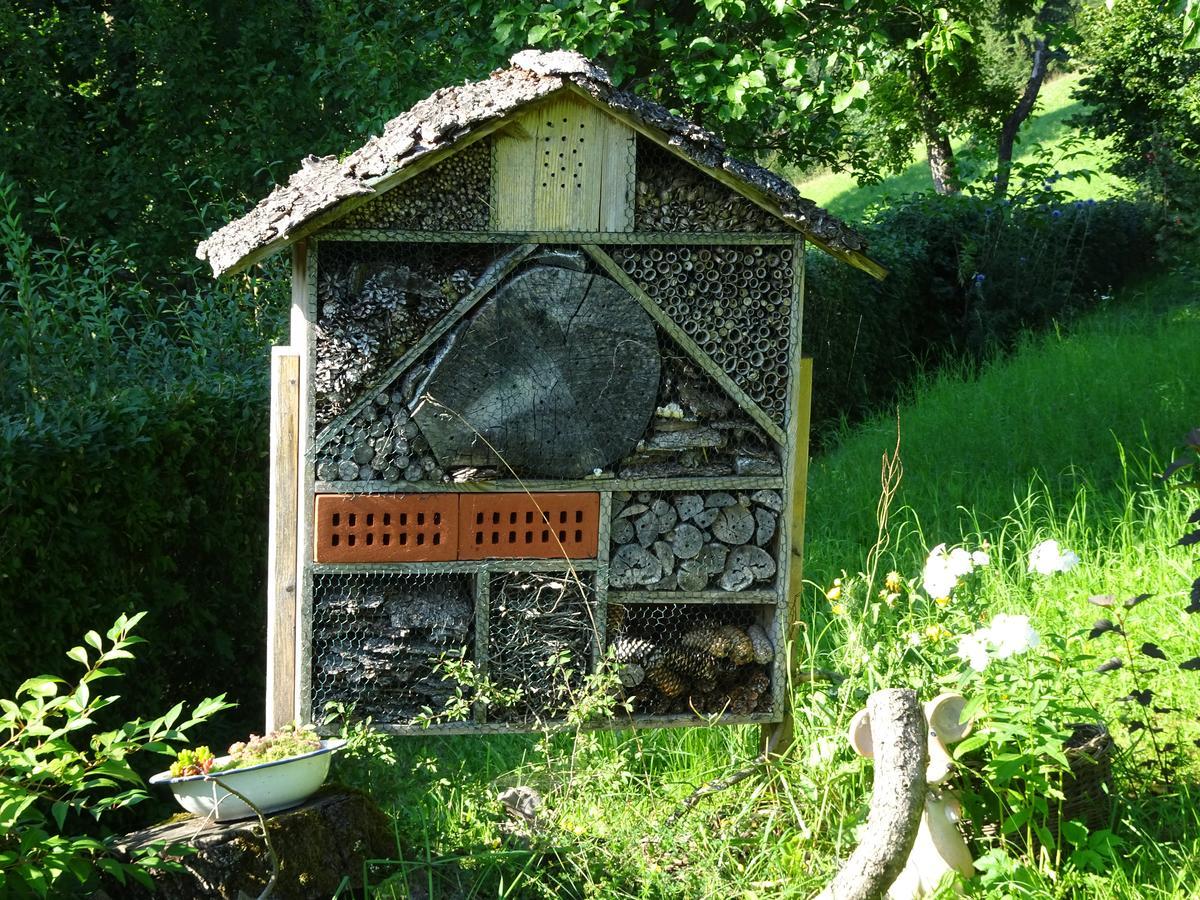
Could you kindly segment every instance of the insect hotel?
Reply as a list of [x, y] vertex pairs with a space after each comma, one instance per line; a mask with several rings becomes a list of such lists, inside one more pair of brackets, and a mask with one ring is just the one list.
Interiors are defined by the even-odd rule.
[[[561, 718], [597, 670], [615, 673], [628, 708], [611, 725], [783, 722], [789, 628], [799, 587], [810, 377], [800, 346], [805, 242], [880, 276], [856, 235], [765, 169], [729, 158], [715, 135], [612, 85], [606, 72], [576, 54], [523, 52], [484, 81], [440, 90], [385, 126], [383, 133], [344, 159], [309, 157], [300, 171], [243, 218], [219, 230], [197, 249], [219, 276], [292, 246], [292, 341], [273, 355], [267, 726], [291, 720], [321, 721], [330, 702], [345, 704], [387, 730], [514, 731]], [[443, 717], [450, 700], [467, 716]]]

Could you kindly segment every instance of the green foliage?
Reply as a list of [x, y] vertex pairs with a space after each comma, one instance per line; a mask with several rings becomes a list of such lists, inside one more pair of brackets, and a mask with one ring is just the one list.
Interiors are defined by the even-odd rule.
[[266, 735], [251, 735], [247, 741], [235, 743], [229, 747], [229, 761], [219, 767], [218, 771], [227, 771], [257, 765], [311, 752], [320, 748], [320, 738], [312, 726], [289, 723]]
[[162, 863], [158, 846], [138, 850], [129, 864], [109, 856], [110, 842], [95, 835], [95, 829], [86, 827], [88, 818], [97, 822], [108, 813], [136, 805], [148, 797], [130, 761], [139, 754], [171, 754], [171, 743], [184, 740], [189, 730], [229, 706], [222, 696], [202, 700], [182, 722], [184, 703], [177, 704], [162, 716], [148, 721], [137, 719], [107, 731], [98, 723], [102, 712], [119, 698], [94, 692], [99, 681], [120, 675], [119, 662], [133, 658], [130, 648], [143, 641], [131, 633], [145, 613], [120, 616], [104, 637], [92, 630], [66, 656], [86, 669], [74, 682], [50, 675], [29, 678], [18, 687], [13, 700], [0, 699], [0, 895], [58, 897], [79, 892], [102, 872], [124, 885], [129, 877], [149, 887], [146, 867]]
[[[1084, 39], [1079, 53], [1090, 67], [1075, 95], [1090, 108], [1074, 120], [1083, 131], [1099, 136], [1110, 136], [1114, 150], [1120, 155], [1114, 167], [1117, 172], [1139, 182], [1168, 209], [1200, 213], [1200, 54], [1180, 47], [1178, 15], [1162, 4], [1148, 0], [1121, 0], [1110, 12], [1102, 7], [1084, 9]], [[1196, 222], [1190, 222], [1191, 236], [1195, 237]], [[1188, 227], [1181, 217], [1178, 226]]]
[[881, 284], [817, 252], [809, 253], [805, 311], [805, 346], [814, 358], [814, 427], [821, 431], [885, 403], [924, 366], [936, 366], [964, 355], [978, 360], [992, 350], [1009, 347], [1024, 329], [1036, 329], [1087, 308], [1146, 264], [1153, 253], [1153, 219], [1145, 209], [1125, 201], [1066, 201], [1055, 191], [1060, 175], [1037, 166], [1025, 169], [1025, 188], [1004, 202], [965, 194], [948, 197], [927, 194], [910, 196], [878, 211], [865, 228], [872, 255], [892, 272]]
[[79, 242], [67, 237], [57, 222], [58, 211], [44, 202], [43, 228], [55, 237], [54, 244], [38, 246], [20, 218], [12, 183], [0, 180], [0, 511], [0, 593], [9, 622], [20, 623], [20, 638], [0, 645], [0, 685], [15, 686], [29, 668], [48, 668], [63, 643], [95, 621], [140, 608], [153, 610], [147, 625], [156, 640], [135, 665], [136, 698], [200, 699], [196, 671], [222, 671], [225, 685], [254, 719], [262, 693], [262, 668], [244, 663], [259, 656], [262, 609], [260, 596], [265, 540], [268, 346], [286, 307], [278, 281], [251, 278], [189, 291], [152, 290], [141, 282], [125, 256], [112, 244]]

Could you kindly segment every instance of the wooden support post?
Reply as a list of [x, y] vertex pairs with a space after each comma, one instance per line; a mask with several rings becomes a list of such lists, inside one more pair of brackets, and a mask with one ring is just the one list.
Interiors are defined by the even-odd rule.
[[760, 752], [769, 757], [778, 757], [787, 751], [793, 741], [794, 723], [791, 702], [799, 664], [798, 627], [803, 579], [803, 560], [808, 469], [813, 367], [811, 358], [801, 358], [796, 387], [798, 396], [796, 405], [792, 446], [795, 457], [792, 486], [793, 514], [790, 530], [790, 555], [787, 586], [788, 610], [788, 629], [786, 637], [786, 686], [782, 721], [762, 726], [760, 732]]
[[266, 730], [270, 731], [296, 719], [296, 688], [297, 554], [298, 526], [300, 357], [289, 347], [274, 347], [271, 362], [270, 447], [270, 496], [268, 557]]

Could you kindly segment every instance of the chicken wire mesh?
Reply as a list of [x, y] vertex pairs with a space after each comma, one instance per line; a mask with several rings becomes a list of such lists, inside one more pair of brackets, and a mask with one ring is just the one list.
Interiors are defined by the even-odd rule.
[[370, 716], [379, 724], [407, 725], [428, 712], [441, 713], [455, 693], [456, 684], [437, 670], [438, 662], [447, 658], [474, 659], [475, 608], [472, 576], [463, 574], [317, 573], [312, 577], [311, 694], [313, 715], [319, 719], [329, 702], [351, 706], [356, 717]]
[[778, 567], [778, 527], [784, 497], [776, 490], [659, 493], [653, 492], [614, 492], [612, 501], [610, 585], [613, 590], [649, 590], [695, 592], [716, 589], [728, 592], [774, 588]]
[[592, 574], [566, 572], [558, 573], [504, 573], [491, 575], [488, 617], [487, 665], [488, 681], [503, 689], [517, 692], [516, 700], [504, 705], [490, 704], [487, 713], [489, 721], [528, 725], [560, 718], [578, 699], [585, 675], [592, 669], [591, 662], [598, 635], [594, 582]]
[[769, 245], [736, 246], [610, 246], [612, 258], [730, 378], [778, 424], [785, 424], [788, 386], [790, 313], [794, 256], [792, 248]]
[[513, 248], [497, 244], [435, 244], [365, 241], [319, 241], [316, 293], [317, 301], [313, 374], [316, 431], [320, 431], [375, 385], [376, 379], [473, 288], [485, 269]]
[[775, 653], [770, 616], [774, 614], [774, 608], [734, 604], [608, 604], [606, 645], [617, 666], [625, 698], [631, 702], [635, 714], [663, 715], [680, 714], [744, 716], [772, 712], [772, 665]]

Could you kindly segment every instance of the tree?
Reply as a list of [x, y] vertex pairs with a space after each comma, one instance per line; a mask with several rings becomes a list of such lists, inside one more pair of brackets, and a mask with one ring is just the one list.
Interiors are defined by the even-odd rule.
[[782, 162], [848, 168], [867, 180], [909, 165], [915, 136], [927, 147], [934, 187], [944, 192], [956, 189], [952, 136], [963, 134], [997, 135], [1017, 105], [1019, 79], [1014, 78], [1011, 57], [995, 53], [994, 36], [1012, 35], [1043, 8], [1036, 0], [915, 0], [901, 5], [881, 0], [677, 0], [665, 3], [625, 0], [603, 4], [596, 0], [520, 1], [505, 6], [493, 19], [493, 35], [510, 50], [519, 46], [568, 47], [603, 57], [620, 80], [650, 88], [668, 105], [721, 131], [743, 152], [776, 155]]

